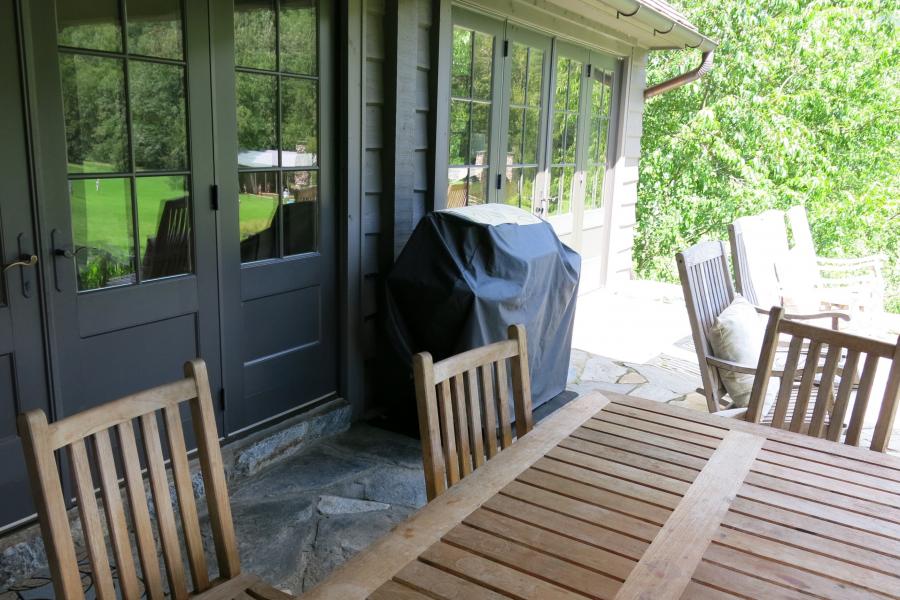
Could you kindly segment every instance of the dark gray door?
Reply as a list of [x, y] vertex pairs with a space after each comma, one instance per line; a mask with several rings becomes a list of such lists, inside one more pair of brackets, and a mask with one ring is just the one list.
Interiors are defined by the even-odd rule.
[[33, 226], [29, 155], [26, 134], [25, 109], [17, 41], [17, 21], [14, 0], [1, 0], [0, 5], [0, 78], [4, 88], [0, 96], [0, 182], [0, 286], [0, 456], [2, 460], [0, 471], [0, 530], [30, 515], [33, 511], [28, 491], [28, 480], [20, 444], [16, 431], [17, 413], [37, 408], [49, 411], [40, 304], [41, 293], [38, 272], [42, 265], [33, 263], [31, 256], [37, 254]]
[[226, 372], [226, 430], [231, 433], [288, 413], [334, 394], [337, 388], [336, 230], [333, 150], [335, 106], [332, 91], [332, 2], [307, 0], [211, 0], [217, 119], [217, 177], [220, 188], [220, 241], [223, 288], [223, 330]]
[[183, 362], [198, 355], [207, 361], [214, 393], [221, 387], [215, 214], [210, 203], [213, 182], [210, 70], [207, 3], [172, 0], [36, 0], [28, 3], [30, 28], [28, 54], [31, 65], [36, 130], [44, 273], [50, 307], [58, 418], [135, 391], [180, 378]]

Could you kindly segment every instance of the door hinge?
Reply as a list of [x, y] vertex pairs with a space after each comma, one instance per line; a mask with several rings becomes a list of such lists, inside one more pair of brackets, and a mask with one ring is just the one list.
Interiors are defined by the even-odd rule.
[[210, 190], [210, 206], [211, 210], [218, 211], [219, 209], [219, 192], [217, 184], [212, 184]]
[[503, 57], [508, 57], [509, 55], [509, 42], [508, 40], [504, 40], [503, 45]]
[[592, 71], [592, 66], [591, 64], [587, 64], [586, 67], [586, 77], [591, 77]]
[[501, 188], [502, 190], [502, 178], [501, 174], [498, 173], [496, 177], [496, 189], [500, 190]]
[[220, 389], [219, 397], [219, 401], [220, 409], [223, 413], [225, 410], [225, 391], [224, 387]]

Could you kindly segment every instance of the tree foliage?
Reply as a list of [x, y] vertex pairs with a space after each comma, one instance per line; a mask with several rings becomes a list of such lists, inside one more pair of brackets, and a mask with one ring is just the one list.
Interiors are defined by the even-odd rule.
[[[636, 273], [641, 277], [675, 281], [674, 253], [703, 239], [727, 239], [727, 225], [736, 218], [769, 209], [805, 205], [820, 256], [857, 256], [880, 252], [887, 256], [888, 305], [900, 313], [900, 84], [899, 3], [895, 0], [674, 0], [703, 32], [719, 41], [714, 68], [702, 80], [650, 100], [646, 104], [634, 259]], [[698, 53], [677, 51], [653, 53], [648, 64], [648, 84], [659, 82], [697, 65]]]

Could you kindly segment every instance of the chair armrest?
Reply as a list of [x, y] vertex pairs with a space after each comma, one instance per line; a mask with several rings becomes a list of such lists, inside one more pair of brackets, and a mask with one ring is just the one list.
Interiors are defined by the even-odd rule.
[[882, 263], [885, 256], [878, 254], [869, 256], [853, 258], [844, 258], [816, 257], [817, 262], [822, 266], [830, 265], [831, 266], [863, 266]]
[[[792, 320], [811, 320], [827, 318], [838, 319], [846, 321], [850, 321], [850, 315], [844, 312], [836, 311], [829, 311], [826, 312], [806, 314], [784, 313], [784, 318]], [[768, 315], [771, 309], [765, 309], [759, 306], [754, 305], [754, 309], [760, 314], [764, 315]]]
[[747, 407], [743, 407], [739, 408], [733, 408], [716, 411], [713, 415], [720, 416], [728, 418], [743, 418], [747, 411]]
[[[724, 359], [719, 358], [712, 356], [707, 356], [706, 359], [708, 365], [713, 367], [722, 369], [733, 372], [752, 375], [756, 375], [756, 366], [745, 365]], [[784, 370], [775, 369], [773, 368], [771, 372], [772, 376], [777, 377], [784, 374]]]

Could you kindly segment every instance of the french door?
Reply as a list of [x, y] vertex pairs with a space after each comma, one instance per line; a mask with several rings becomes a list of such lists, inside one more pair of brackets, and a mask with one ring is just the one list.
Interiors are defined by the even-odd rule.
[[207, 361], [213, 390], [221, 388], [215, 215], [209, 207], [213, 179], [211, 101], [205, 3], [174, 0], [35, 0], [29, 3], [31, 29], [30, 44], [37, 138], [45, 284], [48, 291], [54, 346], [51, 355], [57, 377], [56, 392], [59, 418], [132, 392], [182, 377], [183, 362], [199, 355]]
[[618, 86], [620, 61], [616, 58], [459, 8], [453, 7], [453, 49], [451, 59], [451, 83], [447, 206], [451, 207], [488, 202], [501, 202], [521, 207], [549, 220], [561, 236], [597, 224], [605, 192], [604, 179], [609, 160], [610, 116]]
[[27, 474], [21, 446], [16, 429], [17, 413], [39, 408], [51, 413], [44, 356], [44, 337], [42, 333], [40, 302], [41, 294], [39, 272], [43, 265], [39, 260], [32, 218], [33, 203], [26, 129], [25, 108], [18, 47], [17, 18], [14, 0], [1, 0], [0, 5], [0, 79], [4, 86], [0, 99], [0, 178], [4, 183], [0, 199], [0, 454], [3, 458], [0, 474], [0, 530], [32, 514], [31, 496], [27, 492]]

